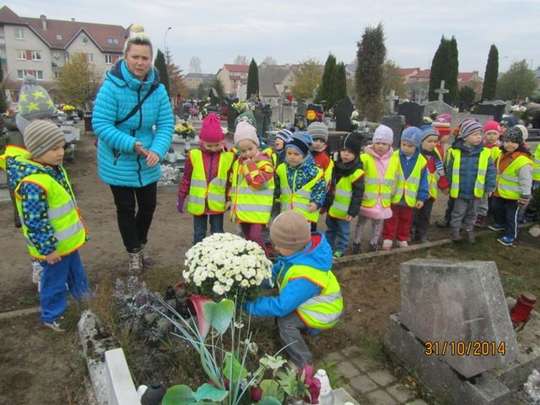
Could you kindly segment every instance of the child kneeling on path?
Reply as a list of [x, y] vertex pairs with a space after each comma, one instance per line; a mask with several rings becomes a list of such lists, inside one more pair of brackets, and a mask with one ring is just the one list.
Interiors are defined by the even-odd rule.
[[183, 178], [179, 185], [177, 201], [177, 209], [179, 213], [184, 213], [184, 203], [187, 195], [187, 212], [193, 216], [193, 244], [200, 242], [206, 237], [208, 222], [210, 223], [210, 233], [223, 233], [223, 215], [226, 210], [226, 198], [229, 178], [235, 155], [231, 152], [224, 151], [224, 135], [219, 120], [215, 114], [211, 113], [203, 121], [200, 133], [200, 149], [193, 149], [189, 151], [188, 159], [186, 159]]
[[320, 214], [319, 210], [323, 206], [326, 195], [326, 184], [323, 177], [323, 171], [315, 165], [313, 158], [309, 150], [312, 141], [310, 135], [306, 132], [295, 132], [292, 138], [285, 146], [286, 153], [285, 162], [279, 165], [276, 170], [276, 192], [279, 193], [279, 200], [281, 207], [281, 212], [293, 210], [302, 214], [311, 224], [312, 230], [316, 228], [317, 223]]
[[272, 278], [279, 290], [279, 296], [261, 297], [244, 305], [245, 311], [254, 316], [276, 317], [281, 340], [293, 363], [300, 368], [313, 363], [313, 357], [301, 333], [312, 335], [335, 326], [343, 311], [343, 300], [339, 283], [332, 271], [332, 251], [324, 236], [319, 233], [311, 233], [309, 224], [302, 215], [293, 211], [287, 211], [277, 216], [270, 228], [270, 236], [275, 248], [280, 254], [273, 267]]
[[255, 127], [243, 121], [237, 124], [234, 136], [234, 143], [239, 152], [239, 158], [233, 163], [230, 193], [229, 197], [231, 202], [231, 217], [240, 224], [244, 237], [257, 243], [266, 250], [263, 238], [263, 229], [270, 221], [274, 192], [274, 170], [270, 156], [260, 151], [260, 146]]
[[460, 231], [463, 227], [466, 232], [469, 243], [475, 243], [474, 228], [478, 207], [484, 195], [488, 195], [494, 191], [496, 184], [496, 171], [491, 156], [491, 150], [482, 146], [482, 127], [475, 119], [466, 119], [460, 124], [458, 137], [454, 143], [451, 152], [448, 157], [446, 172], [450, 182], [450, 196], [454, 201], [450, 219], [451, 239], [456, 242], [461, 240]]
[[513, 246], [518, 234], [518, 214], [519, 210], [526, 206], [531, 198], [532, 180], [532, 167], [533, 163], [531, 155], [524, 143], [524, 137], [520, 128], [517, 126], [508, 130], [503, 139], [503, 145], [504, 151], [497, 161], [497, 187], [493, 195], [493, 209], [495, 224], [489, 227], [492, 230], [498, 231], [503, 230], [505, 234], [496, 240], [504, 246]]
[[87, 277], [78, 250], [86, 243], [86, 230], [81, 219], [73, 191], [67, 174], [62, 165], [64, 153], [64, 134], [56, 125], [49, 121], [35, 120], [27, 126], [24, 133], [24, 141], [31, 158], [20, 156], [7, 158], [7, 169], [10, 173], [9, 177], [15, 192], [17, 209], [22, 221], [22, 231], [27, 243], [27, 247], [31, 257], [40, 261], [43, 268], [40, 284], [41, 319], [44, 325], [57, 332], [65, 332], [64, 328], [61, 324], [61, 318], [67, 307], [67, 290], [77, 301], [88, 297], [89, 291]]
[[397, 168], [398, 174], [392, 198], [392, 217], [385, 220], [383, 227], [383, 250], [390, 250], [396, 238], [399, 248], [407, 247], [413, 221], [414, 208], [421, 209], [429, 196], [429, 191], [426, 167], [427, 161], [420, 152], [420, 140], [423, 133], [418, 127], [408, 127], [402, 132], [400, 150], [394, 152], [389, 165]]
[[334, 252], [334, 257], [341, 257], [345, 252], [349, 244], [350, 222], [358, 215], [363, 194], [364, 188], [364, 173], [359, 156], [361, 150], [362, 144], [360, 137], [349, 133], [343, 140], [339, 154], [334, 166], [332, 177], [329, 186], [329, 190], [325, 204], [328, 209], [326, 220], [327, 229], [326, 236]]

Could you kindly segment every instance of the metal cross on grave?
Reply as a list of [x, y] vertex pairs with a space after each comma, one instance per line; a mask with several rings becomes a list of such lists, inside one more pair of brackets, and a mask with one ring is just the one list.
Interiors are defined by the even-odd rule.
[[438, 93], [438, 101], [443, 102], [444, 94], [450, 93], [448, 89], [445, 89], [445, 80], [441, 80], [440, 88], [433, 91], [436, 93]]
[[394, 114], [394, 109], [396, 97], [396, 93], [395, 90], [392, 89], [386, 99], [387, 103], [388, 103], [388, 107], [390, 114]]

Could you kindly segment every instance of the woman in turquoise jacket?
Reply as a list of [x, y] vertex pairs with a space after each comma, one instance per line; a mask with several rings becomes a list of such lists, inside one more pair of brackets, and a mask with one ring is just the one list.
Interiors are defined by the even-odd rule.
[[143, 266], [144, 249], [156, 204], [157, 182], [161, 175], [159, 162], [167, 152], [171, 144], [174, 124], [174, 119], [167, 91], [159, 81], [158, 73], [152, 66], [152, 45], [148, 37], [142, 32], [136, 33], [132, 32], [125, 45], [124, 58], [118, 61], [107, 74], [95, 101], [92, 124], [98, 140], [97, 152], [98, 176], [111, 188], [117, 210], [117, 216], [120, 232], [129, 257], [129, 271], [141, 271]]

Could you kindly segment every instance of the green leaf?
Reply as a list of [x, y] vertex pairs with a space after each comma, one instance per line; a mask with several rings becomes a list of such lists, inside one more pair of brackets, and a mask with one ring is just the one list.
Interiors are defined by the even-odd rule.
[[204, 304], [204, 310], [207, 315], [206, 316], [209, 321], [211, 326], [220, 334], [223, 335], [229, 327], [234, 315], [234, 311], [235, 307], [233, 301], [229, 299], [222, 299], [219, 303], [209, 302]]
[[282, 403], [283, 402], [273, 397], [265, 397], [260, 401], [259, 400], [258, 405], [281, 405]]
[[191, 388], [185, 385], [176, 385], [171, 387], [167, 390], [165, 395], [162, 400], [162, 405], [189, 405], [195, 403], [196, 401], [195, 395]]
[[222, 401], [228, 396], [228, 391], [221, 389], [207, 383], [205, 383], [196, 390], [195, 397], [197, 401], [208, 400], [218, 402]]
[[283, 401], [284, 397], [284, 391], [282, 390], [277, 382], [273, 380], [272, 380], [267, 379], [262, 381], [259, 385], [263, 392], [263, 398], [270, 397], [276, 398], [281, 401]]
[[224, 376], [231, 382], [231, 384], [236, 383], [241, 380], [247, 377], [248, 372], [242, 365], [238, 360], [234, 354], [228, 351], [225, 356], [224, 363], [222, 371]]

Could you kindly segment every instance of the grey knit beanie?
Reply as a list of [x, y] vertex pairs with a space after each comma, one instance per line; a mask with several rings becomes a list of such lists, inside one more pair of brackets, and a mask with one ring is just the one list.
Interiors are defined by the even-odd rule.
[[49, 121], [41, 120], [34, 120], [25, 129], [23, 137], [26, 148], [31, 154], [33, 158], [38, 157], [50, 150], [64, 141], [64, 134], [55, 124]]
[[308, 126], [307, 130], [311, 135], [313, 139], [314, 140], [318, 140], [316, 139], [323, 140], [327, 144], [329, 132], [327, 127], [324, 123], [316, 121], [315, 121]]
[[294, 251], [298, 251], [302, 249], [307, 245], [311, 238], [311, 227], [309, 223], [302, 214], [301, 214], [291, 210], [282, 213], [275, 218], [270, 227], [270, 237], [273, 244], [278, 247], [289, 249]]

